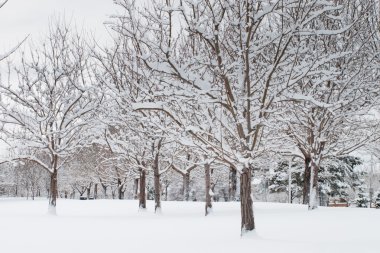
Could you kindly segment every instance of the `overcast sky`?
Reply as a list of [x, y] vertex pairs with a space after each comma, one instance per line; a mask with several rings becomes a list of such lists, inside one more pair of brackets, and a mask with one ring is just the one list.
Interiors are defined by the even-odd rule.
[[[113, 0], [9, 0], [7, 4], [0, 10], [0, 54], [11, 48], [30, 33], [31, 38], [40, 39], [46, 31], [48, 27], [49, 19], [55, 16], [60, 16], [64, 15], [68, 20], [73, 19], [78, 26], [94, 31], [96, 36], [101, 40], [107, 37], [103, 23], [108, 19], [108, 16], [117, 12], [118, 8], [113, 2]], [[0, 0], [1, 3], [5, 0]]]

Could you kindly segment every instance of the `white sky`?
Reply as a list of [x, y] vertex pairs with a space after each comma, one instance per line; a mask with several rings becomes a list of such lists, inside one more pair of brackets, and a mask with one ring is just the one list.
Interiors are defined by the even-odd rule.
[[[103, 23], [108, 20], [109, 15], [114, 14], [120, 9], [113, 2], [113, 0], [9, 0], [7, 4], [0, 10], [0, 54], [12, 48], [30, 33], [31, 38], [39, 40], [47, 30], [49, 21], [55, 16], [64, 16], [69, 20], [73, 20], [78, 26], [94, 32], [97, 38], [103, 41], [107, 39], [107, 34]], [[1, 3], [5, 0], [0, 0]]]

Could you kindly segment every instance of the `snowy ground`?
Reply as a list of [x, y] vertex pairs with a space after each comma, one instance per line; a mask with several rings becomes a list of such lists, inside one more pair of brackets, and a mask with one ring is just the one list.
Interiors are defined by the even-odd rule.
[[0, 199], [0, 252], [9, 253], [17, 252], [60, 253], [104, 253], [113, 252], [142, 253], [146, 252], [183, 253], [203, 253], [246, 252], [265, 253], [328, 252], [341, 253], [359, 252], [361, 253], [380, 252], [379, 242], [380, 210], [348, 208], [320, 208], [315, 211], [308, 212], [305, 206], [267, 203], [255, 203], [257, 233], [240, 238], [240, 220], [239, 203], [215, 203], [213, 213], [208, 218], [203, 215], [204, 203], [190, 202], [163, 202], [163, 211], [160, 216], [153, 213], [153, 203], [148, 201], [148, 211], [138, 212], [136, 201], [99, 200], [94, 201], [58, 200], [57, 216], [47, 215], [47, 203], [46, 199], [31, 201], [8, 199]]

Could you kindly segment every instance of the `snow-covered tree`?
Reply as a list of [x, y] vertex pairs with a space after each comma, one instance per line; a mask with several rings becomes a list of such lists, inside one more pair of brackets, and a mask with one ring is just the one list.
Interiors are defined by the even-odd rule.
[[[255, 159], [262, 154], [268, 139], [265, 130], [271, 115], [281, 108], [276, 106], [278, 102], [296, 98], [291, 89], [319, 75], [321, 83], [324, 73], [321, 69], [329, 64], [333, 65], [345, 55], [338, 52], [323, 52], [313, 49], [312, 44], [318, 45], [324, 37], [337, 38], [351, 27], [350, 23], [339, 26], [335, 26], [342, 18], [343, 6], [334, 1], [295, 1], [253, 2], [248, 0], [234, 1], [167, 1], [163, 3], [153, 0], [149, 8], [139, 8], [133, 1], [121, 0], [115, 1], [125, 10], [125, 15], [117, 15], [113, 27], [119, 34], [129, 40], [134, 57], [143, 64], [137, 73], [143, 73], [143, 69], [150, 74], [146, 80], [158, 88], [150, 96], [134, 105], [134, 110], [151, 111], [164, 111], [178, 126], [182, 133], [181, 137], [201, 149], [208, 159], [216, 159], [240, 173], [240, 180], [242, 219], [241, 227], [243, 232], [255, 229], [254, 223], [251, 194], [252, 165]], [[141, 84], [135, 81], [136, 87]]]
[[[329, 199], [333, 199], [342, 198], [348, 201], [353, 190], [360, 184], [361, 172], [356, 171], [356, 166], [361, 165], [362, 161], [360, 158], [351, 156], [344, 156], [346, 157], [325, 159], [319, 168], [318, 175], [319, 173], [318, 183], [319, 187], [318, 192], [323, 194], [325, 198], [320, 197], [319, 204], [326, 204]], [[287, 193], [289, 185], [289, 172], [288, 161], [286, 160], [279, 163], [274, 169], [272, 173], [269, 173], [269, 179], [268, 186], [271, 193]], [[292, 165], [291, 199], [302, 197], [302, 192], [304, 173], [303, 163], [297, 162], [295, 161]]]
[[181, 152], [180, 151], [176, 158], [176, 161], [172, 163], [172, 167], [174, 171], [178, 173], [182, 176], [183, 180], [181, 192], [183, 196], [183, 200], [185, 201], [189, 201], [190, 195], [190, 175], [191, 171], [195, 169], [198, 165], [197, 164], [197, 160], [196, 156], [191, 153], [190, 150], [185, 150]]
[[[311, 62], [310, 68], [302, 69], [307, 72], [306, 77], [296, 83], [285, 94], [289, 99], [283, 104], [284, 112], [278, 119], [283, 122], [284, 131], [298, 149], [305, 162], [304, 194], [304, 203], [309, 205], [310, 210], [316, 208], [318, 201], [318, 173], [323, 160], [332, 157], [344, 156], [378, 138], [378, 123], [377, 118], [373, 116], [373, 106], [377, 104], [379, 91], [377, 82], [379, 78], [378, 59], [378, 50], [377, 13], [374, 9], [375, 1], [343, 1], [310, 1], [319, 4], [329, 6], [321, 17], [311, 22], [301, 30], [299, 38], [301, 48], [298, 60], [306, 63]], [[332, 15], [336, 18], [331, 19]]]
[[2, 97], [0, 105], [1, 136], [8, 144], [16, 150], [21, 146], [28, 149], [29, 153], [25, 155], [17, 155], [10, 157], [7, 161], [25, 160], [36, 163], [51, 174], [49, 201], [50, 209], [54, 214], [58, 192], [58, 186], [57, 177], [59, 169], [63, 167], [72, 154], [78, 152], [82, 146], [90, 140], [89, 136], [93, 121], [96, 117], [95, 109], [99, 106], [101, 98], [92, 78], [90, 59], [86, 50], [87, 46], [83, 39], [84, 35], [71, 32], [72, 28], [58, 22], [57, 25], [51, 25], [47, 38], [42, 43], [35, 47], [31, 47], [30, 52], [21, 54], [21, 66], [17, 66], [14, 71], [17, 75], [17, 83], [1, 83], [0, 90]]
[[289, 172], [289, 161], [284, 160], [277, 165], [274, 169], [272, 173], [269, 173], [269, 179], [268, 185], [270, 192], [275, 193], [279, 193], [283, 192], [289, 194], [289, 173], [291, 173], [291, 183], [290, 185], [291, 189], [290, 193], [291, 193], [290, 199], [292, 203], [295, 198], [300, 198], [302, 194], [302, 181], [303, 171], [302, 172], [303, 165], [298, 162], [292, 162], [291, 168], [291, 172]]
[[360, 173], [355, 170], [355, 167], [362, 164], [362, 160], [360, 158], [352, 156], [346, 156], [340, 158], [334, 159], [330, 159], [324, 162], [319, 171], [319, 192], [320, 192], [326, 195], [330, 198], [340, 198], [348, 200], [351, 191], [359, 184], [360, 180]]
[[380, 207], [380, 193], [378, 193], [374, 196], [376, 197], [375, 202], [375, 206], [378, 210]]
[[[152, 86], [147, 80], [149, 77], [149, 73], [142, 74], [140, 71], [140, 64], [134, 59], [133, 52], [128, 49], [128, 41], [117, 35], [112, 46], [104, 49], [100, 52], [94, 52], [94, 56], [98, 61], [99, 70], [97, 78], [107, 93], [102, 119], [104, 127], [104, 136], [106, 144], [114, 155], [116, 159], [122, 159], [126, 167], [137, 175], [136, 181], [139, 185], [139, 195], [139, 204], [140, 208], [146, 208], [146, 191], [147, 173], [151, 171], [153, 174], [153, 183], [155, 206], [155, 211], [161, 209], [161, 175], [167, 171], [172, 160], [173, 154], [169, 149], [173, 140], [169, 137], [168, 132], [172, 132], [171, 127], [172, 119], [162, 112], [142, 112], [133, 110], [132, 104], [144, 99], [148, 99], [155, 91], [156, 87]], [[132, 84], [139, 84], [136, 86]]]
[[104, 162], [106, 158], [107, 153], [101, 146], [93, 144], [93, 145], [81, 148], [78, 152], [72, 154], [69, 160], [65, 165], [65, 170], [60, 175], [62, 184], [66, 184], [66, 188], [65, 191], [71, 189], [79, 193], [80, 197], [84, 197], [85, 192], [87, 197], [87, 198], [94, 197], [96, 200], [98, 193], [98, 187], [100, 184], [100, 180], [99, 173], [101, 171], [100, 167], [104, 166]]
[[366, 188], [363, 183], [362, 185], [359, 186], [357, 190], [357, 198], [356, 196], [355, 203], [358, 208], [359, 207], [366, 208], [370, 204], [370, 200], [366, 191]]

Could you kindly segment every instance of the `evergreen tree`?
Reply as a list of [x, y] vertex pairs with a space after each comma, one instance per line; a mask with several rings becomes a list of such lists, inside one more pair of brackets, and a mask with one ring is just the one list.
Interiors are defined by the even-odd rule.
[[380, 193], [379, 191], [376, 195], [375, 203], [375, 207], [378, 209], [380, 209]]
[[[289, 172], [289, 161], [281, 161], [278, 165], [270, 175], [268, 180], [269, 182], [269, 193], [275, 193], [288, 192]], [[291, 198], [292, 202], [295, 198], [300, 198], [302, 193], [303, 168], [303, 164], [298, 162], [293, 162], [291, 167], [292, 171], [291, 180]]]
[[366, 188], [365, 188], [363, 180], [362, 182], [361, 180], [362, 184], [358, 187], [358, 191], [357, 196], [355, 200], [356, 206], [359, 207], [365, 208], [368, 207], [369, 202], [368, 193], [366, 192]]
[[333, 159], [329, 160], [327, 166], [321, 166], [319, 171], [320, 179], [319, 177], [320, 193], [327, 195], [330, 198], [340, 198], [347, 199], [349, 195], [349, 190], [356, 187], [356, 186], [360, 185], [359, 178], [360, 174], [354, 170], [357, 165], [361, 165], [362, 161], [360, 158], [351, 156], [345, 156], [345, 157]]
[[[352, 156], [346, 156], [344, 157], [331, 159], [326, 161], [325, 166], [321, 166], [319, 169], [319, 181], [318, 181], [321, 206], [324, 201], [326, 205], [329, 198], [342, 198], [348, 200], [350, 190], [355, 189], [362, 184], [360, 180], [362, 173], [355, 171], [355, 166], [362, 164], [362, 160], [360, 158]], [[289, 176], [288, 172], [289, 168], [288, 161], [281, 161], [270, 175], [269, 178], [269, 189], [270, 193], [280, 193], [288, 191], [288, 181]], [[292, 181], [291, 185], [292, 189], [292, 200], [301, 197], [304, 176], [303, 163], [293, 162], [292, 167]]]

